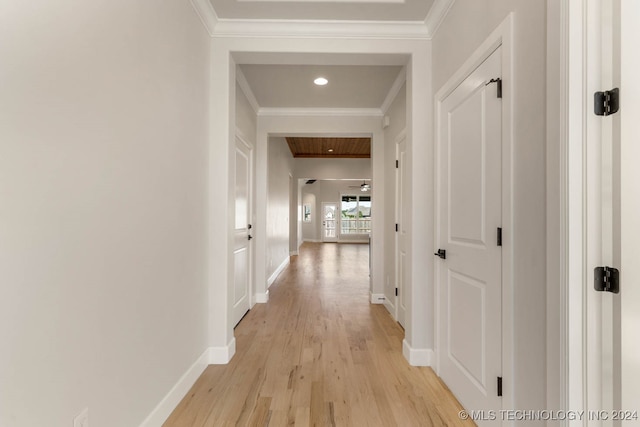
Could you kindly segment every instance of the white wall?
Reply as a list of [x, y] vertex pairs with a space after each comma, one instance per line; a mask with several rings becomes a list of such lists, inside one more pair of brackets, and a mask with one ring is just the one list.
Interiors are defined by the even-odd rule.
[[385, 152], [385, 193], [387, 196], [387, 202], [384, 207], [385, 213], [385, 220], [384, 231], [385, 235], [384, 266], [385, 273], [384, 282], [384, 294], [387, 302], [391, 302], [395, 301], [396, 275], [396, 267], [395, 263], [396, 255], [396, 249], [395, 242], [396, 238], [395, 225], [397, 221], [396, 214], [396, 172], [395, 161], [397, 160], [396, 145], [396, 141], [399, 136], [406, 128], [406, 84], [403, 84], [400, 90], [391, 104], [386, 114], [389, 118], [389, 126], [384, 130]]
[[290, 176], [293, 171], [293, 157], [285, 139], [280, 137], [273, 137], [268, 140], [268, 180], [266, 225], [267, 229], [266, 240], [267, 240], [266, 265], [267, 277], [271, 277], [278, 267], [288, 260], [290, 253], [289, 239], [290, 235], [290, 198], [291, 185]]
[[241, 89], [240, 85], [236, 84], [236, 114], [235, 118], [236, 124], [236, 130], [243, 139], [252, 145], [255, 145], [257, 122], [257, 114], [254, 110], [245, 94]]
[[510, 12], [514, 12], [514, 80], [511, 88], [514, 94], [513, 128], [513, 202], [514, 228], [512, 232], [514, 248], [513, 282], [514, 296], [514, 372], [503, 372], [505, 377], [512, 376], [514, 407], [532, 409], [545, 407], [546, 314], [545, 205], [545, 141], [546, 5], [544, 1], [519, 0], [457, 0], [433, 39], [433, 89], [435, 93]]
[[209, 38], [189, 2], [124, 1], [123, 0], [4, 2], [0, 28], [0, 112], [0, 330], [0, 426], [71, 426], [74, 416], [88, 406], [92, 427], [138, 426], [207, 347], [207, 190]]
[[372, 175], [372, 164], [371, 159], [332, 159], [310, 158], [296, 158], [294, 162], [295, 174], [298, 178], [313, 179], [357, 179], [370, 179]]

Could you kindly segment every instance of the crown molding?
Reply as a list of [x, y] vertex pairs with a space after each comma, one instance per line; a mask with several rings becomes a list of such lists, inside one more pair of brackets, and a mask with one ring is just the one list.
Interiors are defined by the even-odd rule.
[[428, 26], [422, 21], [338, 21], [316, 20], [292, 20], [218, 19], [213, 37], [271, 37], [338, 38], [392, 39], [428, 39]]
[[246, 97], [253, 110], [256, 115], [259, 113], [260, 109], [259, 103], [255, 97], [254, 93], [253, 93], [247, 80], [243, 73], [238, 66], [236, 69], [236, 79], [240, 88]]
[[456, 0], [435, 0], [425, 20], [425, 25], [427, 29], [427, 38], [431, 39], [437, 31], [440, 25], [444, 20], [455, 1]]
[[456, 0], [435, 0], [427, 16], [425, 21], [351, 21], [311, 20], [274, 20], [252, 19], [220, 19], [209, 0], [190, 0], [192, 5], [211, 37], [294, 37], [317, 38], [352, 38], [356, 37], [370, 39], [423, 39], [428, 40], [432, 38], [453, 4]]
[[383, 115], [386, 114], [391, 105], [398, 94], [403, 85], [406, 81], [406, 67], [403, 67], [399, 73], [393, 84], [390, 89], [380, 109]]
[[383, 114], [381, 110], [377, 108], [260, 108], [258, 112], [258, 116], [263, 117], [267, 116], [276, 117], [337, 117], [382, 117]]
[[213, 37], [215, 34], [216, 27], [219, 19], [212, 5], [209, 0], [190, 0], [193, 7], [200, 18], [209, 35]]
[[[401, 4], [406, 3], [406, 0], [323, 0], [324, 2], [329, 3], [357, 4], [366, 3], [370, 3], [397, 4]], [[237, 0], [239, 3], [248, 2], [270, 3], [281, 2], [314, 3], [319, 0]]]

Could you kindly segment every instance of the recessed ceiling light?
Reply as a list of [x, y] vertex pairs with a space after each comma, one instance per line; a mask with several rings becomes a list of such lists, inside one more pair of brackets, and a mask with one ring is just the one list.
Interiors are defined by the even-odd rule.
[[329, 81], [325, 78], [323, 77], [319, 77], [315, 79], [314, 82], [316, 85], [323, 86], [327, 84], [328, 82]]

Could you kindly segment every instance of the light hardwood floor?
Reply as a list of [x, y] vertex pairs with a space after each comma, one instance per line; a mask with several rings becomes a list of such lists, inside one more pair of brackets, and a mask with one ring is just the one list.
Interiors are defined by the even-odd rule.
[[459, 404], [431, 369], [410, 366], [402, 355], [402, 341], [404, 332], [383, 306], [369, 304], [368, 245], [305, 243], [301, 248], [299, 256], [292, 257], [290, 265], [270, 288], [270, 299], [268, 304], [256, 304], [235, 329], [237, 351], [229, 365], [210, 365], [166, 422], [164, 427], [245, 426], [474, 426], [472, 421], [462, 421], [458, 418]]

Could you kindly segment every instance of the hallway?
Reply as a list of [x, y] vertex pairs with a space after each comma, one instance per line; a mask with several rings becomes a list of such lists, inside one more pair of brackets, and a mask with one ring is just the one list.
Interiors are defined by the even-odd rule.
[[270, 301], [266, 304], [257, 304], [236, 327], [237, 352], [228, 365], [212, 365], [208, 367], [167, 421], [164, 427], [233, 426], [365, 426], [473, 426], [471, 421], [462, 422], [458, 418], [459, 405], [430, 368], [410, 367], [401, 353], [404, 332], [382, 305], [369, 304], [368, 245], [306, 243], [301, 246], [299, 256], [291, 258], [291, 264], [270, 288]]

